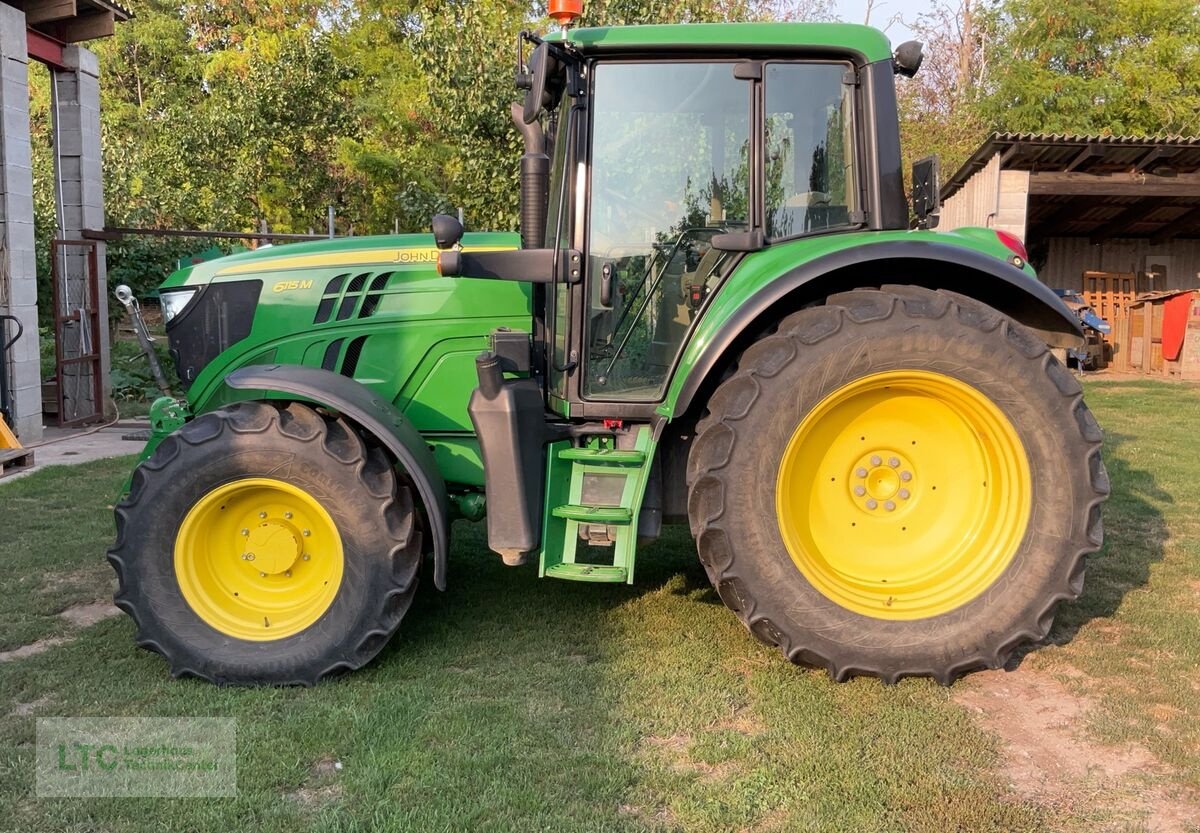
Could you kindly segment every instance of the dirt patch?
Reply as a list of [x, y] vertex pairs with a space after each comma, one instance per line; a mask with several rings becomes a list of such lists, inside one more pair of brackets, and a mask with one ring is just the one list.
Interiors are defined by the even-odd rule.
[[38, 655], [73, 640], [67, 638], [53, 637], [40, 640], [17, 648], [10, 651], [0, 652], [0, 663], [22, 659]]
[[105, 564], [99, 564], [67, 572], [46, 574], [41, 580], [41, 593], [54, 593], [65, 590], [83, 590], [101, 588], [108, 588], [115, 580], [110, 567]]
[[85, 628], [104, 620], [119, 615], [121, 611], [108, 601], [99, 601], [90, 603], [72, 606], [59, 613], [59, 617], [78, 628]]
[[732, 731], [748, 737], [755, 737], [766, 731], [766, 725], [754, 714], [746, 708], [737, 708], [730, 716], [715, 723], [711, 728], [717, 730]]
[[999, 737], [1004, 758], [1003, 773], [1015, 791], [1024, 798], [1074, 817], [1100, 812], [1123, 822], [1141, 823], [1150, 833], [1186, 833], [1200, 822], [1200, 797], [1165, 782], [1171, 773], [1150, 751], [1138, 745], [1115, 747], [1101, 745], [1086, 739], [1085, 718], [1094, 705], [1092, 700], [1074, 694], [1054, 678], [1031, 669], [1014, 672], [990, 672], [975, 675], [955, 689], [954, 699], [973, 713], [985, 729]]
[[658, 760], [675, 773], [697, 775], [706, 783], [717, 783], [727, 780], [739, 770], [737, 764], [731, 761], [723, 761], [715, 764], [695, 759], [690, 753], [692, 738], [687, 735], [680, 734], [665, 737], [651, 736], [643, 739], [641, 745], [645, 754]]
[[344, 795], [344, 787], [336, 781], [340, 776], [343, 766], [341, 762], [328, 756], [317, 761], [310, 769], [308, 777], [303, 785], [293, 791], [285, 793], [285, 797], [306, 809], [314, 810], [330, 804], [340, 802]]
[[33, 701], [16, 703], [13, 709], [10, 713], [9, 717], [29, 717], [40, 711], [54, 702], [52, 697], [48, 696], [43, 696]]

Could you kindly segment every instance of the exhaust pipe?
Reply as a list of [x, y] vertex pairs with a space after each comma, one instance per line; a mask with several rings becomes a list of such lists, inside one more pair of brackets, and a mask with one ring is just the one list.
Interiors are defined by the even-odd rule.
[[520, 176], [521, 188], [520, 229], [523, 249], [540, 249], [545, 247], [550, 161], [546, 151], [546, 141], [544, 131], [539, 123], [525, 124], [523, 105], [514, 102], [511, 109], [512, 118], [523, 138], [525, 151], [520, 164]]

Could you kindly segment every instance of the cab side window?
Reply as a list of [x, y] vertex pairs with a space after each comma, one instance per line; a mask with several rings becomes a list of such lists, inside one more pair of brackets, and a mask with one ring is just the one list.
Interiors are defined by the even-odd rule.
[[839, 63], [770, 63], [765, 74], [766, 123], [765, 152], [766, 180], [766, 232], [768, 239], [781, 239], [849, 225], [858, 207], [854, 165], [853, 112], [853, 88], [842, 81], [850, 65]]

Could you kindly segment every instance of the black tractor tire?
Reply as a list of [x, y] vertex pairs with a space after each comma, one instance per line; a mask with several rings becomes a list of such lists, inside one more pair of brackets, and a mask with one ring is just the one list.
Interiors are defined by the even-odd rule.
[[[376, 656], [397, 629], [415, 594], [422, 552], [419, 520], [410, 486], [383, 450], [369, 443], [344, 419], [327, 416], [304, 404], [238, 403], [200, 416], [163, 441], [150, 458], [134, 471], [130, 493], [115, 507], [117, 538], [107, 557], [120, 580], [114, 603], [136, 621], [136, 644], [164, 656], [174, 677], [189, 675], [222, 685], [310, 685], [335, 672], [358, 669]], [[342, 542], [344, 566], [336, 595], [317, 620], [301, 632], [270, 641], [250, 641], [223, 633], [203, 620], [185, 599], [173, 566], [177, 532], [194, 504], [212, 490], [241, 479], [264, 477], [280, 480], [314, 495], [333, 521]]]
[[[688, 464], [689, 518], [702, 563], [722, 600], [761, 641], [778, 647], [791, 662], [825, 668], [835, 681], [870, 675], [891, 684], [906, 676], [929, 676], [946, 685], [971, 670], [1003, 667], [1021, 644], [1046, 638], [1059, 601], [1077, 599], [1083, 587], [1086, 556], [1100, 548], [1103, 538], [1101, 508], [1110, 484], [1100, 453], [1103, 432], [1083, 401], [1081, 385], [1033, 332], [992, 308], [959, 294], [902, 284], [831, 295], [824, 304], [796, 311], [744, 351], [734, 371], [714, 392], [700, 421]], [[948, 612], [906, 621], [868, 616], [836, 603], [809, 582], [788, 553], [776, 514], [776, 477], [785, 443], [800, 422], [828, 393], [860, 377], [890, 370], [927, 370], [953, 377], [981, 391], [1012, 423], [1029, 459], [1033, 502], [1025, 533], [1004, 572], [983, 593]]]

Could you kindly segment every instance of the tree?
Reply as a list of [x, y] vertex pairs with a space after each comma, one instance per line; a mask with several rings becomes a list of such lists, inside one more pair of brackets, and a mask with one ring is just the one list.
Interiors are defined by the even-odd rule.
[[909, 164], [915, 158], [937, 153], [948, 171], [955, 170], [978, 144], [985, 129], [978, 112], [980, 91], [987, 80], [987, 60], [989, 56], [984, 33], [980, 25], [980, 0], [939, 0], [929, 11], [907, 25], [925, 45], [925, 61], [914, 79], [898, 79], [898, 95], [901, 117], [902, 146]]
[[1195, 134], [1200, 131], [1200, 7], [1192, 0], [1005, 0], [985, 18], [988, 39], [992, 42], [992, 72], [978, 110], [987, 127], [1004, 130], [1118, 135], [1141, 134]]

